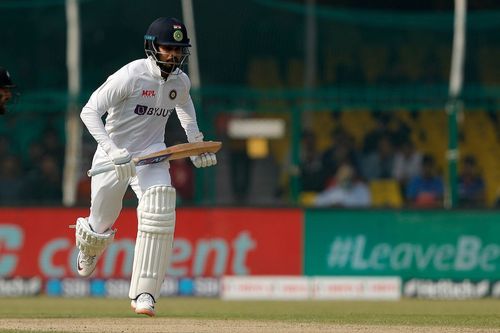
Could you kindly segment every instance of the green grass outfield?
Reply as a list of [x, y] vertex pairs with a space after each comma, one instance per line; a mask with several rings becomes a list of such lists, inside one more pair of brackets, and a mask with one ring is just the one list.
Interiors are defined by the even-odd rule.
[[[157, 317], [176, 318], [235, 320], [248, 320], [317, 323], [377, 325], [433, 326], [483, 328], [500, 328], [500, 300], [488, 299], [469, 301], [445, 301], [411, 300], [375, 302], [357, 301], [226, 301], [215, 299], [189, 298], [162, 298], [157, 304]], [[0, 318], [119, 318], [138, 317], [130, 309], [129, 302], [125, 299], [83, 298], [59, 298], [38, 297], [34, 298], [0, 298]]]

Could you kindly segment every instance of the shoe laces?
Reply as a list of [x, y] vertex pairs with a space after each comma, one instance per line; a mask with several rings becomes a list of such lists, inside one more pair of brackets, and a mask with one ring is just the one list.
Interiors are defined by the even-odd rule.
[[83, 264], [87, 265], [91, 265], [93, 264], [95, 259], [96, 259], [96, 256], [92, 256], [86, 255], [82, 253], [80, 257], [80, 262]]
[[137, 299], [137, 303], [147, 303], [148, 306], [153, 307], [154, 307], [154, 302], [153, 297], [148, 294], [144, 293], [140, 295], [139, 296]]

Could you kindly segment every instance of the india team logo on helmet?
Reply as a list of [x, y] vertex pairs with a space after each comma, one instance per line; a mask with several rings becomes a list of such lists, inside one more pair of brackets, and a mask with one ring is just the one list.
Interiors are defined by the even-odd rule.
[[175, 41], [179, 42], [183, 40], [183, 34], [181, 30], [175, 30], [173, 34], [173, 37]]

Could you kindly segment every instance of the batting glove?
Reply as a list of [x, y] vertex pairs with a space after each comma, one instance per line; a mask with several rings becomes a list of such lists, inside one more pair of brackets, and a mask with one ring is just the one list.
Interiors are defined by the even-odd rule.
[[212, 166], [217, 164], [216, 154], [212, 153], [203, 153], [197, 156], [191, 156], [190, 158], [192, 162], [196, 168], [202, 168]]
[[123, 181], [121, 180], [126, 180], [136, 175], [136, 171], [135, 164], [132, 160], [132, 156], [130, 154], [127, 149], [118, 149], [110, 153], [110, 158], [114, 164], [116, 173], [118, 180]]

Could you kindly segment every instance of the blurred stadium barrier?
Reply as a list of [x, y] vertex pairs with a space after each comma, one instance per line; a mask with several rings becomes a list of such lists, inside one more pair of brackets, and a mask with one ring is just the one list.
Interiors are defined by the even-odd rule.
[[[403, 297], [460, 299], [492, 297], [500, 298], [500, 245], [497, 240], [499, 213], [490, 211], [474, 212], [450, 211], [380, 211], [297, 209], [215, 208], [207, 209], [178, 208], [177, 215], [176, 238], [162, 293], [167, 296], [193, 296], [254, 299], [396, 299]], [[136, 234], [134, 209], [124, 209], [116, 225], [118, 229], [115, 240], [104, 252], [93, 275], [88, 279], [78, 278], [75, 262], [78, 250], [75, 246], [73, 230], [68, 228], [68, 223], [85, 212], [80, 208], [27, 208], [22, 210], [2, 208], [0, 214], [0, 297], [9, 297], [42, 295], [72, 297], [127, 297]]]

